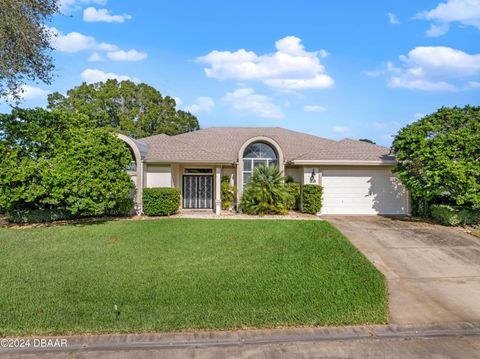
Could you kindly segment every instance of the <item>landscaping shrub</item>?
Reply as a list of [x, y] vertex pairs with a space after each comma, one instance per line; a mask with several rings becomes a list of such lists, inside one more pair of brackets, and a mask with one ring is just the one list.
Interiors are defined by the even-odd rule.
[[290, 195], [285, 187], [284, 178], [282, 174], [277, 166], [260, 166], [255, 168], [251, 178], [244, 190], [241, 204], [241, 208], [245, 213], [265, 215], [266, 214], [284, 214], [288, 212], [286, 204], [290, 199]]
[[61, 209], [58, 208], [54, 209], [45, 209], [23, 210], [13, 210], [7, 213], [7, 218], [9, 222], [16, 223], [39, 223], [50, 222], [60, 220], [79, 218], [79, 215], [74, 215], [66, 209]]
[[323, 189], [320, 185], [310, 184], [305, 184], [302, 189], [302, 212], [306, 213], [315, 214], [319, 212], [321, 208], [322, 204], [322, 195]]
[[221, 189], [222, 209], [225, 210], [229, 210], [233, 205], [235, 201], [236, 189], [236, 187], [231, 185], [230, 182], [230, 176], [226, 175], [222, 176], [221, 185]]
[[431, 211], [431, 216], [440, 223], [444, 225], [453, 226], [464, 224], [480, 224], [480, 210], [475, 210], [470, 208], [464, 207], [453, 206], [442, 204], [435, 204], [430, 207]]
[[[464, 207], [469, 205], [473, 208], [480, 208], [480, 161], [478, 160], [480, 151], [480, 106], [466, 106], [462, 108], [455, 107], [451, 108], [443, 107], [434, 113], [426, 116], [402, 128], [396, 135], [392, 145], [392, 153], [396, 156], [397, 164], [394, 170], [404, 186], [408, 189], [412, 196], [430, 204], [445, 202], [436, 202], [437, 198], [443, 197], [448, 193], [448, 203]], [[419, 203], [419, 213], [428, 208]]]
[[180, 204], [180, 193], [178, 189], [174, 188], [145, 188], [143, 191], [143, 211], [147, 216], [170, 215], [175, 213], [179, 210]]
[[[19, 217], [46, 220], [50, 218], [57, 218], [57, 214], [66, 210], [75, 217], [98, 216], [108, 215], [112, 211], [125, 205], [117, 202], [129, 196], [135, 185], [125, 171], [131, 161], [131, 154], [124, 142], [119, 139], [108, 128], [95, 128], [90, 118], [77, 113], [49, 111], [38, 108], [29, 110], [15, 109], [8, 115], [0, 114], [0, 207], [11, 213], [16, 211], [34, 211], [27, 215], [23, 212]], [[51, 214], [52, 209], [59, 209]], [[11, 218], [18, 218], [14, 213]]]
[[287, 192], [291, 195], [287, 197], [286, 204], [287, 209], [291, 210], [295, 210], [299, 209], [300, 205], [301, 195], [301, 186], [299, 183], [293, 182], [286, 182], [285, 185]]

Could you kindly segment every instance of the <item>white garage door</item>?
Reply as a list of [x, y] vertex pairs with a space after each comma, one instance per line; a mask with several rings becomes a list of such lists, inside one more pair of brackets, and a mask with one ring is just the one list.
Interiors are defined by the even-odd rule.
[[369, 169], [365, 170], [351, 169], [344, 169], [340, 170], [322, 170], [323, 202], [321, 213], [326, 214], [407, 214], [407, 196], [403, 187], [396, 177], [392, 174], [390, 169]]

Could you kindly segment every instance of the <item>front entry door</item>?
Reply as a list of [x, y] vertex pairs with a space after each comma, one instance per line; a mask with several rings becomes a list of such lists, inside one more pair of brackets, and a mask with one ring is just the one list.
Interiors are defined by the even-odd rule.
[[209, 209], [213, 208], [213, 176], [209, 175], [183, 175], [183, 208], [190, 209]]

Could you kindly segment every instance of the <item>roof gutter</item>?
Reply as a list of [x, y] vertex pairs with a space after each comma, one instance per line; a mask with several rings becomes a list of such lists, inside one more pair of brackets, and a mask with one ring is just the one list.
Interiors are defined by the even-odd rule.
[[150, 164], [209, 164], [228, 165], [233, 165], [236, 163], [235, 162], [220, 160], [180, 160], [168, 161], [148, 160], [143, 162]]
[[289, 162], [289, 164], [296, 165], [354, 165], [377, 166], [391, 166], [397, 164], [397, 160], [378, 160], [374, 161], [362, 160], [294, 160]]

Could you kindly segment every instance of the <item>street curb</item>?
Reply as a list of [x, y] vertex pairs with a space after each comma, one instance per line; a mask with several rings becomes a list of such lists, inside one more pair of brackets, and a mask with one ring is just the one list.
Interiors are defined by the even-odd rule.
[[46, 336], [26, 337], [22, 339], [42, 338], [47, 339], [67, 339], [68, 347], [32, 348], [0, 348], [0, 354], [25, 353], [67, 352], [90, 351], [104, 351], [144, 349], [170, 349], [237, 346], [250, 345], [263, 345], [279, 343], [352, 340], [367, 339], [396, 339], [450, 337], [480, 336], [480, 322], [463, 322], [422, 325], [378, 325], [330, 327], [274, 329], [263, 329], [228, 331], [206, 331], [162, 333], [92, 335], [64, 336], [44, 337]]

